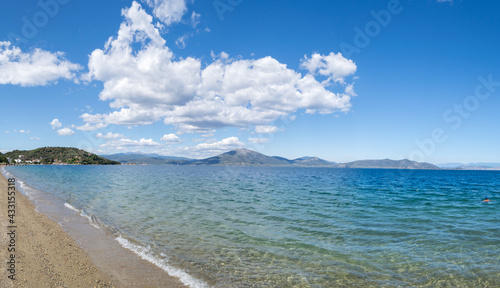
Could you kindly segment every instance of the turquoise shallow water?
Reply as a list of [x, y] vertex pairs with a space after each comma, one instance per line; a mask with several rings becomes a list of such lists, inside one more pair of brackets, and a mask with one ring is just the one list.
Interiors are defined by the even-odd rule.
[[[311, 168], [142, 166], [26, 166], [8, 167], [7, 171], [37, 190], [46, 192], [98, 219], [98, 223], [112, 228], [121, 244], [166, 269], [182, 270], [193, 278], [184, 281], [194, 286], [204, 286], [192, 279], [198, 279], [208, 286], [221, 287], [478, 287], [500, 287], [500, 171], [412, 171]], [[492, 199], [488, 204], [481, 201], [486, 195]]]

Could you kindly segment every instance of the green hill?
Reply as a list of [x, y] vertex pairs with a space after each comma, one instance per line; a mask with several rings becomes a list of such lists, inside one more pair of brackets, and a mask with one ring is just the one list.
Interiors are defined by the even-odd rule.
[[44, 164], [55, 164], [62, 163], [88, 165], [118, 165], [122, 163], [109, 160], [92, 153], [77, 148], [57, 147], [45, 147], [32, 150], [16, 150], [3, 154], [14, 162], [14, 159], [20, 159], [25, 163], [31, 163], [29, 162]]

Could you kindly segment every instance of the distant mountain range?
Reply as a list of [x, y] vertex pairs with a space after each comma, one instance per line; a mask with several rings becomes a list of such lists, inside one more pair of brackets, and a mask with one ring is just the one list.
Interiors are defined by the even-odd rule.
[[231, 166], [255, 166], [310, 167], [353, 168], [386, 169], [441, 169], [464, 170], [495, 170], [500, 171], [500, 163], [447, 163], [435, 165], [429, 163], [412, 161], [407, 159], [399, 160], [384, 159], [380, 160], [362, 160], [345, 163], [337, 163], [314, 157], [303, 157], [292, 160], [277, 156], [268, 156], [261, 153], [246, 149], [236, 149], [216, 156], [203, 159], [192, 159], [183, 157], [167, 156], [155, 154], [133, 153], [123, 153], [99, 156], [80, 149], [68, 147], [45, 147], [32, 150], [15, 150], [4, 154], [0, 153], [0, 163], [15, 162], [21, 164], [67, 164], [100, 165], [135, 164], [158, 165], [208, 165]]
[[397, 160], [384, 159], [382, 160], [361, 160], [343, 164], [338, 165], [341, 167], [350, 168], [367, 168], [382, 169], [380, 168], [389, 169], [441, 169], [433, 164], [422, 162], [418, 162], [407, 160], [409, 159]]
[[303, 157], [292, 160], [276, 156], [269, 156], [247, 149], [237, 149], [216, 156], [204, 159], [193, 159], [163, 156], [155, 154], [137, 154], [131, 153], [107, 155], [101, 155], [105, 158], [127, 164], [185, 165], [208, 165], [231, 166], [262, 166], [321, 167], [344, 168], [362, 168], [385, 169], [441, 169], [433, 164], [411, 161], [406, 159], [397, 161], [388, 159], [378, 160], [365, 160], [339, 164], [315, 157]]
[[155, 165], [178, 164], [178, 162], [186, 161], [192, 161], [193, 159], [186, 158], [182, 157], [166, 156], [155, 154], [129, 153], [117, 153], [119, 154], [105, 155], [101, 155], [101, 157], [115, 161], [121, 162], [123, 164], [140, 164]]
[[212, 165], [247, 166], [321, 166], [323, 167], [332, 166], [332, 163], [316, 157], [304, 157], [292, 160], [281, 157], [273, 156], [269, 156], [247, 149], [237, 149], [212, 157], [205, 159], [192, 161], [191, 165]]
[[500, 163], [471, 163], [467, 164], [459, 163], [443, 163], [445, 164], [441, 164], [437, 165], [438, 167], [446, 169], [467, 170], [500, 170]]

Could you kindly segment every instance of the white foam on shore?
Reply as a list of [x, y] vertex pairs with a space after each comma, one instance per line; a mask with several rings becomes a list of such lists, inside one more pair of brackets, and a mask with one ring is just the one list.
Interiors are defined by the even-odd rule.
[[[6, 170], [4, 166], [3, 168], [2, 166], [1, 171], [4, 177], [8, 179], [11, 178], [15, 178], [17, 183], [19, 184], [19, 191], [21, 191], [21, 193], [25, 195], [32, 201], [34, 200], [33, 194], [36, 194], [36, 189], [32, 188], [25, 183], [25, 182], [18, 178], [13, 175]], [[37, 212], [39, 211], [37, 210], [36, 210]]]
[[179, 278], [182, 283], [192, 288], [207, 288], [210, 286], [205, 283], [193, 277], [187, 273], [180, 269], [168, 265], [166, 260], [162, 260], [154, 257], [149, 247], [145, 247], [134, 244], [119, 235], [115, 240], [119, 242], [121, 246], [127, 249], [132, 251], [143, 259], [159, 267], [170, 275]]
[[64, 206], [70, 209], [71, 210], [72, 210], [79, 213], [80, 211], [76, 208], [70, 204], [68, 203], [64, 203]]
[[70, 204], [66, 202], [65, 201], [64, 206], [67, 208], [75, 212], [79, 213], [79, 215], [87, 219], [92, 226], [97, 229], [101, 229], [100, 228], [95, 222], [90, 215], [89, 215], [84, 211], [76, 208]]
[[1, 167], [3, 168], [0, 168], [1, 173], [7, 178], [8, 178], [7, 175], [9, 174], [5, 169], [5, 167]]

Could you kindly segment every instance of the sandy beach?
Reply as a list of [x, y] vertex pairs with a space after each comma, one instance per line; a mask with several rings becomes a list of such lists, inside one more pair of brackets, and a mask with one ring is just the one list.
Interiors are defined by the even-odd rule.
[[[94, 243], [93, 236], [83, 239], [76, 239], [65, 231], [62, 226], [55, 222], [45, 215], [37, 212], [34, 204], [16, 188], [15, 199], [15, 251], [9, 251], [8, 244], [10, 240], [9, 229], [10, 224], [7, 210], [8, 194], [8, 183], [4, 176], [0, 174], [0, 223], [1, 227], [0, 240], [2, 244], [0, 251], [1, 262], [0, 267], [0, 287], [145, 287], [185, 287], [177, 278], [172, 277], [162, 270], [120, 246], [108, 237], [107, 242], [99, 238]], [[15, 254], [15, 280], [9, 279], [8, 264], [11, 254]], [[86, 242], [88, 247], [99, 247], [90, 252], [83, 249]], [[115, 257], [108, 257], [111, 253]]]
[[[111, 278], [98, 270], [89, 257], [61, 227], [46, 216], [36, 212], [33, 203], [19, 192], [16, 192], [15, 223], [17, 227], [15, 242], [15, 280], [9, 279], [6, 265], [11, 253], [5, 245], [0, 249], [2, 262], [0, 283], [0, 287], [116, 287]], [[7, 243], [9, 236], [7, 212], [7, 180], [0, 174], [0, 185], [2, 193], [0, 200], [1, 243]]]

